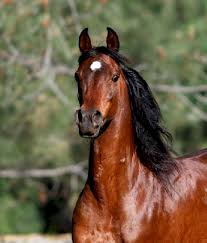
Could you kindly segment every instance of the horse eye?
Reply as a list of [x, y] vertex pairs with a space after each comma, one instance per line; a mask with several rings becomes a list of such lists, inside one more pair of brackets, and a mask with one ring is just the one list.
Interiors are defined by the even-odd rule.
[[76, 81], [79, 82], [80, 81], [80, 77], [79, 77], [78, 73], [75, 73], [75, 77], [74, 75]]
[[115, 74], [112, 78], [113, 81], [116, 82], [118, 81], [119, 77], [119, 75]]
[[78, 85], [78, 100], [81, 106], [83, 102], [83, 100], [82, 87], [81, 89], [80, 85]]

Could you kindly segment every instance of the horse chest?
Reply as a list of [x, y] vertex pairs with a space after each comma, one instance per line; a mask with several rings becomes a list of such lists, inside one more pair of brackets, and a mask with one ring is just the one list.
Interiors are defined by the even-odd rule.
[[77, 243], [81, 242], [88, 243], [93, 243], [91, 242], [102, 243], [106, 242], [115, 243], [128, 243], [137, 242], [137, 241], [142, 230], [141, 223], [143, 218], [140, 214], [139, 216], [137, 210], [134, 205], [135, 203], [132, 204], [128, 213], [124, 212], [122, 206], [119, 206], [120, 211], [117, 211], [117, 215], [111, 215], [106, 207], [101, 209], [95, 205], [89, 204], [85, 204], [82, 201], [82, 205], [80, 202], [78, 209], [78, 216], [79, 220], [74, 227], [75, 229], [73, 235], [78, 238], [73, 242]]
[[107, 242], [114, 243], [118, 243], [122, 241], [114, 235], [114, 234], [110, 232], [106, 232], [97, 230], [93, 230], [89, 232], [87, 232], [85, 233], [80, 236], [80, 242], [89, 243], [94, 243], [92, 242], [100, 243]]
[[83, 216], [79, 222], [74, 226], [74, 230], [73, 234], [75, 238], [74, 237], [74, 242], [77, 243], [92, 243], [94, 242], [99, 243], [108, 242], [113, 243], [117, 243], [122, 242], [120, 238], [119, 232], [118, 228], [115, 228], [119, 225], [115, 223], [112, 223], [112, 218], [108, 217], [107, 213], [103, 214], [94, 207], [93, 212], [92, 212], [86, 217]]

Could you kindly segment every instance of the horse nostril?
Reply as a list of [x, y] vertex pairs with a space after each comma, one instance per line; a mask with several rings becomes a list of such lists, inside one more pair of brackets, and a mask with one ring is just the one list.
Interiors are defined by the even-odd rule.
[[75, 116], [76, 124], [83, 129], [89, 128], [91, 129], [95, 129], [99, 128], [103, 121], [102, 115], [100, 111], [96, 110], [91, 110], [85, 111], [81, 109], [80, 109], [75, 112]]
[[82, 122], [83, 119], [82, 112], [80, 109], [78, 113], [78, 118], [79, 122]]
[[76, 124], [80, 124], [82, 122], [83, 118], [81, 109], [77, 110], [76, 110], [75, 114]]
[[98, 128], [101, 124], [103, 120], [102, 115], [100, 111], [97, 110], [93, 113], [92, 118], [93, 124], [95, 128]]

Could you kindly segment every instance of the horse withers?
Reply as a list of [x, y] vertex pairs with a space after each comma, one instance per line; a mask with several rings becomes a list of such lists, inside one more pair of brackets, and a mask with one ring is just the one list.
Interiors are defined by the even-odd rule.
[[90, 148], [88, 177], [83, 190], [78, 199], [73, 215], [73, 230], [72, 235], [74, 243], [123, 242], [128, 243], [141, 242], [145, 243], [150, 242], [188, 243], [207, 242], [207, 149], [201, 150], [193, 155], [177, 158], [172, 157], [167, 141], [171, 136], [162, 126], [160, 120], [161, 115], [159, 107], [152, 94], [148, 85], [138, 72], [128, 66], [126, 58], [119, 53], [119, 40], [117, 34], [110, 27], [108, 31], [106, 42], [108, 47], [92, 47], [87, 28], [82, 31], [79, 38], [79, 46], [81, 53], [79, 60], [79, 67], [75, 74], [78, 87], [78, 95], [80, 108], [76, 113], [76, 122], [79, 128], [79, 132], [82, 137], [90, 138]]

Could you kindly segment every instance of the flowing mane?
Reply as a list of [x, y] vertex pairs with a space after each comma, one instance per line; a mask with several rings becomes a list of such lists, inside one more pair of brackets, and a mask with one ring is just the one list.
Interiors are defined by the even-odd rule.
[[121, 67], [123, 71], [127, 85], [130, 102], [133, 121], [134, 135], [138, 154], [142, 164], [151, 170], [161, 182], [168, 183], [168, 175], [170, 174], [177, 168], [175, 159], [171, 156], [170, 151], [169, 143], [172, 139], [171, 135], [161, 124], [161, 114], [160, 109], [147, 83], [140, 75], [137, 71], [129, 67], [127, 59], [119, 53], [110, 49], [101, 46], [92, 49], [82, 54], [79, 58], [79, 64], [90, 57], [101, 53], [109, 56], [117, 62]]

